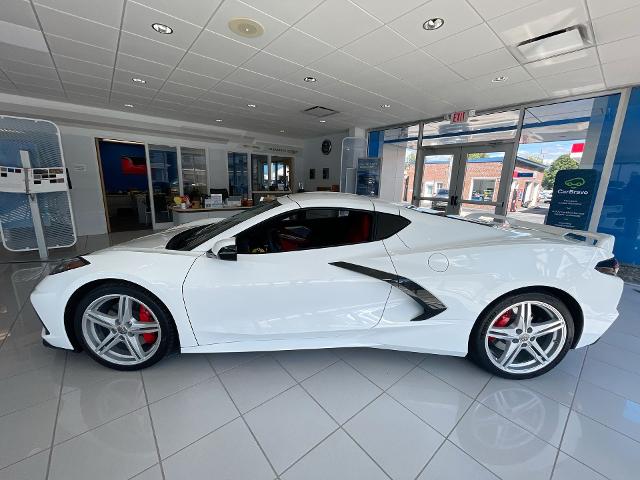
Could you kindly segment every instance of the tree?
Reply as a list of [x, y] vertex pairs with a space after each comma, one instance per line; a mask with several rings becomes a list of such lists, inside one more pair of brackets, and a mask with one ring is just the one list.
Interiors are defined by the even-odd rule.
[[570, 169], [574, 169], [578, 168], [579, 164], [576, 160], [572, 159], [569, 154], [563, 154], [558, 157], [545, 172], [543, 178], [542, 185], [544, 189], [552, 189], [555, 181], [556, 175], [558, 171]]
[[468, 154], [467, 158], [470, 159], [474, 159], [487, 158], [489, 154], [485, 153], [470, 153], [472, 154]]

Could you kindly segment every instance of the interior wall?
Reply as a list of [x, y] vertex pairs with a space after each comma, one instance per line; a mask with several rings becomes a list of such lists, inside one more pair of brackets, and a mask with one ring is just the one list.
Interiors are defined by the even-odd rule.
[[387, 201], [400, 202], [402, 199], [404, 172], [404, 164], [406, 152], [406, 148], [405, 144], [384, 144], [382, 157], [380, 194], [379, 199]]
[[[318, 187], [329, 187], [340, 184], [340, 173], [341, 163], [342, 141], [348, 134], [347, 131], [341, 133], [316, 137], [304, 140], [303, 149], [303, 156], [296, 166], [294, 174], [296, 183], [292, 187], [297, 191], [298, 183], [302, 181], [305, 191], [316, 191]], [[325, 139], [331, 140], [332, 146], [331, 152], [326, 156], [322, 151], [322, 144]], [[323, 168], [329, 168], [329, 179], [323, 179]], [[315, 168], [315, 179], [309, 179], [309, 169]]]

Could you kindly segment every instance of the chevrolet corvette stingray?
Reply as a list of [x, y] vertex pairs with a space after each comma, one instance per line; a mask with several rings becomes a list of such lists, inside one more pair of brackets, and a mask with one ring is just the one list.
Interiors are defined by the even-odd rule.
[[60, 263], [36, 288], [30, 298], [44, 326], [42, 336], [46, 345], [84, 352], [102, 364], [116, 369], [133, 370], [150, 366], [169, 353], [230, 352], [355, 347], [372, 347], [469, 357], [488, 371], [507, 378], [528, 378], [542, 374], [557, 365], [571, 348], [583, 347], [596, 341], [615, 320], [623, 283], [617, 276], [618, 263], [613, 256], [613, 236], [520, 222], [479, 212], [462, 219], [359, 196], [324, 192], [287, 195], [229, 217], [190, 223]]

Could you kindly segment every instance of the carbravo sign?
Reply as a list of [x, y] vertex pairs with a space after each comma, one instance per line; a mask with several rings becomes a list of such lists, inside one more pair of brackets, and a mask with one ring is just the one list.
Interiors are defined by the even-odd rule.
[[559, 171], [556, 176], [550, 207], [545, 224], [578, 230], [587, 230], [597, 186], [598, 172], [592, 169], [574, 169]]

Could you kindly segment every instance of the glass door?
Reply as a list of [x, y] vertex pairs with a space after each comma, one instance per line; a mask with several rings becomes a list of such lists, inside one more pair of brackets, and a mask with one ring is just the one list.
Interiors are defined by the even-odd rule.
[[445, 214], [453, 214], [452, 207], [450, 200], [452, 195], [451, 189], [452, 179], [457, 179], [456, 165], [457, 149], [453, 148], [447, 149], [425, 149], [424, 152], [422, 174], [420, 185], [419, 206], [439, 211]]
[[177, 148], [172, 146], [149, 144], [148, 149], [149, 176], [152, 189], [151, 202], [151, 215], [154, 229], [165, 228], [173, 226], [173, 221], [171, 207], [174, 203], [174, 197], [179, 196], [179, 190], [180, 188], [178, 167]]
[[457, 176], [454, 197], [451, 201], [453, 214], [465, 216], [472, 213], [493, 213], [501, 215], [505, 214], [506, 199], [511, 183], [511, 173], [513, 169], [510, 164], [514, 147], [511, 143], [493, 146], [471, 146], [461, 147], [458, 155]]

